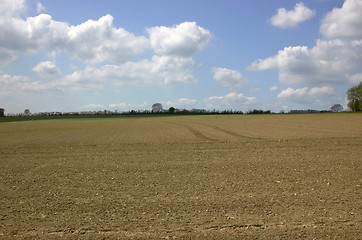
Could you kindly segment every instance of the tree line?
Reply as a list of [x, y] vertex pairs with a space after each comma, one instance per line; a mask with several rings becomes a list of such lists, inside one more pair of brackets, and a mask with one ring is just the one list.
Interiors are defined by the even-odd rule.
[[[184, 115], [199, 115], [232, 114], [276, 114], [270, 110], [255, 109], [244, 112], [240, 110], [220, 110], [212, 109], [214, 110], [196, 109], [194, 108], [190, 110], [171, 107], [165, 110], [160, 102], [152, 105], [152, 110], [141, 110], [119, 111], [115, 110], [113, 111], [109, 110], [95, 111], [67, 112], [47, 112], [31, 113], [29, 109], [25, 109], [24, 113], [16, 114], [7, 114], [8, 117], [25, 117], [39, 119], [46, 117], [47, 118], [76, 117], [113, 116], [124, 115], [122, 116], [143, 115], [175, 114]], [[362, 111], [362, 81], [359, 84], [350, 88], [346, 93], [347, 94], [348, 106], [352, 111]], [[310, 109], [304, 110], [291, 110], [288, 112], [281, 110], [278, 114], [283, 114], [287, 113], [291, 114], [306, 113], [316, 113], [335, 112], [339, 112], [343, 110], [343, 106], [340, 104], [335, 104], [328, 110], [314, 110]], [[0, 116], [5, 116], [3, 108], [0, 108]]]

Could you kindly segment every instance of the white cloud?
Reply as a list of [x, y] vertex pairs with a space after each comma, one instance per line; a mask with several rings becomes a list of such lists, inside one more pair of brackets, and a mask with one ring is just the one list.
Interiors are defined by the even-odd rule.
[[[0, 33], [0, 61], [9, 62], [16, 60], [19, 55], [30, 54], [35, 53], [41, 49], [45, 49], [51, 52], [63, 51], [67, 53], [70, 57], [78, 59], [87, 64], [97, 64], [107, 62], [120, 64], [129, 61], [152, 47], [156, 54], [182, 59], [186, 59], [186, 61], [194, 54], [205, 47], [211, 39], [211, 33], [207, 30], [199, 26], [194, 22], [186, 22], [170, 27], [166, 27], [162, 26], [158, 27], [148, 28], [149, 38], [142, 36], [137, 36], [121, 28], [115, 27], [113, 23], [113, 17], [108, 14], [96, 20], [90, 20], [74, 26], [67, 23], [54, 20], [49, 14], [42, 14], [32, 17], [22, 18], [20, 15], [26, 11], [24, 0], [8, 1], [0, 1]], [[191, 75], [187, 76], [179, 73], [176, 79], [181, 82], [190, 81]], [[44, 7], [38, 1], [38, 9], [42, 11]], [[170, 79], [171, 82], [175, 81]]]
[[118, 65], [108, 65], [97, 67], [88, 65], [85, 69], [76, 71], [71, 74], [61, 76], [59, 70], [54, 63], [48, 61], [42, 62], [35, 66], [32, 70], [44, 77], [58, 77], [53, 80], [44, 83], [32, 80], [28, 77], [20, 76], [13, 76], [5, 74], [0, 75], [0, 96], [10, 96], [15, 94], [21, 94], [26, 92], [55, 91], [63, 91], [67, 90], [78, 91], [88, 91], [97, 94], [106, 86], [121, 86], [125, 85], [136, 86], [157, 86], [165, 84], [186, 83], [195, 83], [196, 81], [192, 73], [190, 68], [194, 65], [194, 61], [190, 58], [181, 58], [165, 56], [155, 56], [150, 60], [146, 59], [138, 62], [128, 62]]
[[149, 32], [151, 46], [157, 54], [166, 55], [180, 56], [185, 57], [191, 57], [193, 54], [202, 49], [208, 44], [211, 38], [211, 33], [207, 30], [199, 26], [194, 22], [182, 22], [184, 23], [170, 27], [160, 26], [147, 29], [148, 34]]
[[113, 109], [116, 108], [124, 108], [128, 106], [129, 104], [122, 102], [124, 103], [110, 104], [109, 107]]
[[362, 83], [362, 73], [359, 73], [349, 76], [349, 82], [356, 85], [360, 83], [361, 81]]
[[83, 108], [81, 109], [89, 110], [93, 110], [97, 109], [97, 110], [101, 109], [105, 109], [105, 106], [104, 106], [100, 104], [89, 104], [80, 108]]
[[314, 17], [316, 12], [315, 10], [312, 10], [307, 7], [302, 3], [297, 3], [294, 8], [295, 9], [289, 11], [284, 8], [280, 8], [278, 9], [276, 14], [271, 17], [270, 22], [272, 25], [278, 27], [283, 28], [294, 27], [298, 25], [298, 24]]
[[37, 11], [38, 13], [42, 12], [46, 10], [44, 6], [39, 2], [37, 2]]
[[[6, 14], [4, 15], [0, 15], [0, 61], [9, 62], [15, 60], [20, 53], [25, 54], [35, 52], [35, 49], [38, 47], [36, 42], [31, 37], [27, 28], [28, 27], [25, 21], [19, 18], [14, 18]], [[14, 11], [11, 13], [15, 15], [18, 13]]]
[[207, 109], [233, 109], [238, 110], [248, 108], [252, 108], [256, 106], [257, 102], [255, 97], [247, 97], [240, 93], [234, 92], [232, 92], [224, 96], [213, 96], [206, 99], [204, 99]]
[[268, 89], [271, 91], [275, 91], [279, 90], [279, 87], [277, 86], [273, 86]]
[[148, 40], [143, 36], [138, 37], [121, 28], [115, 28], [113, 25], [113, 17], [108, 14], [95, 21], [93, 20], [89, 20], [77, 26], [71, 26], [68, 32], [68, 42], [66, 46], [67, 52], [72, 56], [89, 63], [100, 63], [108, 60], [109, 61], [119, 63], [131, 59], [144, 51], [149, 45]]
[[242, 76], [240, 72], [233, 70], [225, 68], [218, 68], [214, 67], [213, 70], [214, 75], [213, 77], [215, 80], [220, 82], [227, 88], [234, 91], [248, 84], [248, 81]]
[[33, 81], [29, 78], [24, 76], [14, 76], [6, 74], [2, 74], [1, 76], [0, 74], [0, 98], [10, 97], [16, 95], [20, 95], [29, 93], [33, 92], [37, 92], [48, 89], [48, 86], [37, 81]]
[[362, 41], [352, 41], [330, 40], [331, 41], [318, 40], [315, 46], [310, 49], [305, 46], [287, 47], [280, 51], [274, 56], [268, 58], [255, 61], [247, 68], [250, 70], [256, 70], [261, 71], [275, 68], [279, 69], [279, 78], [280, 82], [289, 85], [324, 84], [346, 83], [347, 75], [353, 73], [359, 69], [359, 66], [362, 59]]
[[182, 83], [195, 83], [197, 82], [193, 75], [191, 71], [191, 67], [195, 66], [194, 60], [191, 58], [176, 57], [166, 56], [155, 56], [152, 58], [151, 65], [152, 67], [150, 72], [151, 76], [155, 75], [155, 78], [162, 78], [165, 84]]
[[[41, 48], [47, 48], [51, 50], [63, 49], [67, 45], [69, 41], [68, 34], [69, 30], [69, 26], [67, 23], [63, 22], [54, 21], [50, 15], [46, 14], [41, 14], [34, 17], [29, 17], [25, 20], [21, 19], [17, 19], [18, 22], [21, 23], [21, 28], [19, 29], [27, 35], [22, 38], [15, 40], [22, 44], [27, 43], [32, 44], [33, 51], [39, 50]], [[9, 40], [14, 40], [13, 38]]]
[[325, 37], [330, 38], [362, 39], [362, 0], [346, 0], [341, 8], [335, 8], [329, 13], [326, 16], [322, 21], [320, 29], [320, 33], [322, 33]]
[[[143, 36], [137, 36], [121, 28], [116, 28], [113, 23], [113, 17], [108, 14], [96, 20], [90, 20], [74, 26], [64, 22], [53, 20], [51, 15], [45, 14], [24, 18], [23, 14], [27, 13], [26, 5], [24, 0], [5, 0], [0, 2], [0, 46], [0, 62], [10, 62], [16, 60], [19, 55], [32, 54], [44, 49], [53, 54], [57, 52], [66, 52], [70, 57], [80, 60], [88, 65], [85, 69], [75, 71], [71, 74], [60, 77], [61, 73], [58, 67], [50, 61], [44, 61], [33, 67], [33, 71], [44, 77], [58, 77], [57, 79], [46, 83], [34, 82], [28, 79], [33, 85], [37, 84], [45, 89], [72, 90], [85, 90], [98, 91], [108, 84], [117, 86], [122, 85], [166, 84], [183, 83], [196, 83], [192, 70], [195, 64], [192, 55], [206, 46], [210, 40], [211, 36], [210, 32], [199, 26], [194, 22], [185, 22], [172, 27], [156, 27], [147, 29], [150, 39]], [[130, 61], [134, 57], [138, 56], [152, 46], [157, 54], [150, 59], [145, 59], [137, 61]], [[34, 1], [39, 11], [44, 9], [40, 2]], [[101, 66], [93, 65], [105, 62], [110, 64]]]
[[286, 100], [301, 104], [306, 104], [308, 105], [313, 104], [317, 105], [330, 104], [331, 100], [335, 99], [335, 95], [334, 88], [327, 86], [323, 86], [325, 87], [320, 87], [310, 88], [306, 87], [297, 89], [289, 88], [286, 89], [281, 92], [277, 97], [280, 99]]
[[148, 107], [149, 107], [148, 101], [147, 103], [146, 101], [140, 104], [131, 104], [123, 102], [114, 104], [109, 104], [109, 108], [113, 109], [122, 110], [130, 110], [131, 108], [138, 109], [136, 110], [144, 109]]
[[362, 20], [361, 16], [362, 8], [362, 0], [346, 0], [342, 8], [336, 8], [326, 15], [319, 30], [326, 38], [317, 40], [315, 46], [311, 48], [304, 46], [286, 47], [273, 56], [255, 61], [247, 68], [250, 70], [256, 70], [261, 71], [275, 68], [279, 70], [279, 81], [284, 84], [291, 86], [334, 84], [344, 84], [357, 81], [362, 59], [362, 26]]
[[179, 108], [186, 108], [190, 107], [194, 108], [197, 103], [197, 101], [196, 99], [180, 98], [175, 101], [168, 101], [164, 104], [167, 106]]
[[56, 84], [64, 87], [68, 87], [74, 90], [80, 90], [96, 88], [106, 84], [111, 84], [116, 86], [129, 85], [137, 85], [137, 86], [166, 84], [185, 83], [195, 83], [196, 81], [190, 69], [194, 65], [194, 61], [190, 58], [181, 58], [165, 56], [153, 56], [151, 60], [146, 59], [136, 62], [128, 62], [118, 65], [107, 65], [99, 67], [92, 66], [88, 66], [83, 70], [76, 71], [60, 80]]
[[53, 62], [47, 61], [43, 61], [45, 62], [41, 62], [31, 69], [33, 70], [33, 71], [38, 73], [40, 76], [45, 77], [51, 77], [58, 76], [60, 73], [60, 71]]
[[20, 13], [24, 12], [25, 6], [24, 1], [16, 0], [18, 1], [6, 1], [0, 3], [0, 9], [10, 9], [7, 11], [0, 11], [0, 33], [0, 60], [6, 62], [13, 61], [21, 54], [30, 54], [35, 52], [42, 48], [45, 48], [51, 51], [62, 50], [68, 53], [71, 57], [76, 58], [87, 63], [99, 63], [107, 61], [118, 63], [124, 62], [133, 58], [141, 53], [146, 49], [150, 47], [148, 38], [141, 36], [136, 36], [121, 28], [114, 27], [113, 22], [113, 17], [109, 14], [102, 17], [97, 20], [89, 20], [76, 26], [72, 26], [67, 23], [53, 20], [51, 16], [47, 14], [41, 14], [37, 16], [24, 19], [20, 17]]
[[25, 4], [25, 0], [3, 0], [1, 1], [0, 2], [0, 17], [3, 18], [7, 18], [15, 16], [17, 17], [25, 12], [26, 9]]

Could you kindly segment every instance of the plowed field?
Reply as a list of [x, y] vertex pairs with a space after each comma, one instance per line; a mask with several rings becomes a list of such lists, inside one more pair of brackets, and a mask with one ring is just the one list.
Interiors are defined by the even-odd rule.
[[362, 233], [361, 187], [362, 179], [362, 114], [324, 114], [290, 115], [280, 115], [190, 116], [142, 118], [47, 120], [6, 123], [0, 123], [0, 239], [184, 239], [343, 239], [361, 239]]

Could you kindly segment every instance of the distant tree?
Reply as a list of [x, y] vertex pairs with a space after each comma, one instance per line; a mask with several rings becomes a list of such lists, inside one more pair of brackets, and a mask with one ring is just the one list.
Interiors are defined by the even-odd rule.
[[161, 103], [156, 103], [152, 105], [152, 112], [162, 112], [163, 111], [163, 107]]
[[170, 107], [168, 111], [168, 112], [172, 114], [175, 113], [175, 108], [174, 107]]
[[188, 114], [191, 112], [186, 109], [184, 109], [179, 112], [182, 114]]
[[27, 116], [31, 114], [31, 113], [29, 109], [25, 109], [24, 111], [24, 115], [28, 115]]
[[249, 114], [271, 114], [271, 111], [269, 110], [264, 111], [260, 109], [261, 110], [253, 109], [255, 110], [250, 110], [246, 113]]
[[348, 107], [350, 107], [352, 111], [361, 111], [362, 109], [362, 82], [359, 83], [359, 84], [351, 88], [347, 91], [347, 98], [349, 102], [348, 105]]
[[339, 112], [343, 110], [343, 106], [340, 104], [334, 104], [330, 109], [334, 112]]

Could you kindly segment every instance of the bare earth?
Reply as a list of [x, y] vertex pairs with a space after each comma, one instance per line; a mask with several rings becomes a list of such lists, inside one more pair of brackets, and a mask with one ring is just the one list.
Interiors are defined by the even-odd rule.
[[362, 239], [361, 187], [362, 173], [362, 114], [310, 114], [306, 115], [266, 115], [200, 116], [120, 119], [53, 120], [9, 123], [0, 123], [0, 239], [197, 239]]

